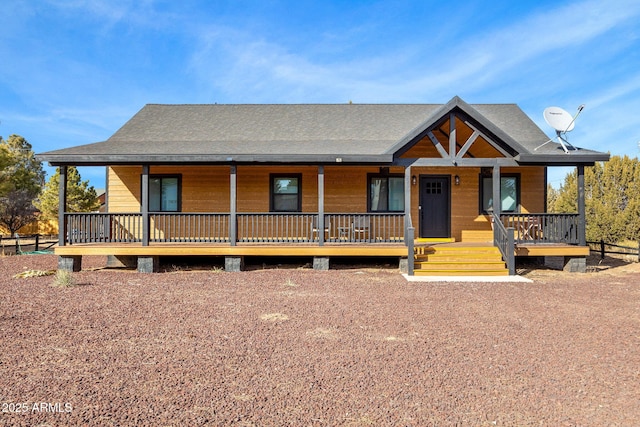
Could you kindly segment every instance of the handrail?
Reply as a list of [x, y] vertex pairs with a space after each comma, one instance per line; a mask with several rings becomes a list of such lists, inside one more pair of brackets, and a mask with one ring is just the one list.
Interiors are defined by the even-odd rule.
[[505, 227], [497, 214], [493, 213], [492, 216], [494, 236], [494, 245], [499, 248], [500, 251], [509, 271], [509, 275], [516, 275], [515, 266], [515, 250], [514, 227]]

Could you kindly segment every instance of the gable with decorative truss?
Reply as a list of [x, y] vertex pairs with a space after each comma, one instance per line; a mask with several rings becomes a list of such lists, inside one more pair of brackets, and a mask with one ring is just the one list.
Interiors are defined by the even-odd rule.
[[474, 163], [472, 159], [507, 159], [511, 160], [521, 152], [519, 145], [509, 137], [501, 133], [499, 129], [462, 100], [456, 97], [416, 129], [402, 141], [402, 145], [398, 144], [394, 153], [395, 159], [432, 159], [442, 161], [451, 164]]
[[508, 150], [493, 137], [488, 135], [478, 124], [473, 122], [461, 112], [451, 112], [433, 125], [425, 130], [424, 135], [409, 145], [399, 157], [404, 158], [420, 158], [431, 157], [455, 160], [460, 160], [464, 158], [509, 158], [514, 156]]

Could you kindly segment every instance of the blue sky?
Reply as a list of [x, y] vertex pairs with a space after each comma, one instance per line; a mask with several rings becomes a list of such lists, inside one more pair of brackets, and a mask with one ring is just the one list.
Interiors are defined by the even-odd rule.
[[[6, 138], [11, 134], [22, 134], [38, 152], [105, 140], [147, 103], [431, 103], [444, 103], [457, 94], [469, 103], [516, 103], [551, 137], [555, 132], [543, 121], [542, 110], [554, 104], [574, 113], [580, 104], [587, 104], [569, 138], [574, 145], [636, 158], [640, 148], [640, 0], [582, 1], [472, 1], [444, 2], [395, 0], [385, 1], [277, 1], [31, 0], [5, 0], [0, 8], [0, 135]], [[98, 188], [104, 186], [104, 169], [82, 168], [80, 174]], [[548, 179], [558, 186], [568, 170], [552, 168]]]

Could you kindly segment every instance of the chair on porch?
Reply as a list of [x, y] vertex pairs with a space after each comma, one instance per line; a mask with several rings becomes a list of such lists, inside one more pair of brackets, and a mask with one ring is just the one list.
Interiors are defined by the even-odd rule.
[[356, 216], [353, 221], [352, 226], [352, 235], [357, 241], [362, 240], [367, 240], [370, 236], [370, 217], [366, 216]]
[[[317, 234], [319, 239], [319, 234], [322, 230], [319, 228], [318, 221], [318, 217], [314, 216], [312, 220], [312, 239], [316, 239], [315, 238]], [[329, 240], [331, 225], [331, 221], [327, 219], [325, 219], [324, 228], [323, 230], [325, 234], [325, 238]]]
[[521, 224], [522, 238], [525, 240], [537, 240], [541, 238], [541, 226], [539, 218], [535, 216], [528, 216]]

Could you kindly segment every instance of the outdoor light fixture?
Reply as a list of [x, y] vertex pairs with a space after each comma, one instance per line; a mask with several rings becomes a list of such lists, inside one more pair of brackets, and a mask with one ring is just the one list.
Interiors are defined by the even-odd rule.
[[460, 177], [457, 175], [455, 175], [454, 180], [456, 186], [460, 185]]
[[411, 178], [411, 184], [415, 186], [417, 183], [417, 179], [415, 175], [414, 174]]

